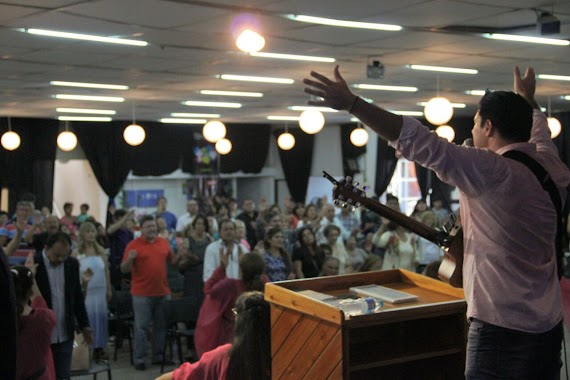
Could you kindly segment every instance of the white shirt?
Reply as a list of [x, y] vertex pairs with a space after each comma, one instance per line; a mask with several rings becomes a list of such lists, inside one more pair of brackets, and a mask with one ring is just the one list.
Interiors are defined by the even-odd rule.
[[[220, 239], [220, 240], [215, 241], [208, 245], [205, 252], [204, 263], [203, 281], [206, 282], [211, 276], [215, 270], [220, 264], [220, 249], [225, 246], [224, 242]], [[229, 259], [226, 269], [226, 274], [227, 278], [239, 279], [238, 247], [238, 244], [234, 244], [232, 254]], [[249, 250], [243, 245], [239, 244], [243, 253], [249, 253]]]

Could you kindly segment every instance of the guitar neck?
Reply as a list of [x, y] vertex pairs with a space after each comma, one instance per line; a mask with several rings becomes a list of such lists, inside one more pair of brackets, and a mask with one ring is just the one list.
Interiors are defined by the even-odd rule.
[[441, 244], [441, 232], [429, 227], [418, 221], [380, 203], [369, 198], [362, 198], [358, 201], [368, 209], [382, 216], [418, 235], [436, 244]]

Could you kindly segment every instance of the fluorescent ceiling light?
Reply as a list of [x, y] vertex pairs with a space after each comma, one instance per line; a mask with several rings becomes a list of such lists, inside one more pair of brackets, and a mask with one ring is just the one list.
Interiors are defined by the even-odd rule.
[[551, 38], [535, 37], [518, 35], [500, 34], [492, 33], [483, 34], [483, 37], [490, 39], [523, 42], [542, 44], [554, 45], [561, 46], [566, 46], [570, 45], [570, 41], [566, 40], [556, 39]]
[[70, 82], [60, 81], [51, 81], [50, 84], [56, 86], [74, 87], [89, 88], [111, 89], [112, 90], [128, 90], [129, 86], [121, 85], [102, 84], [92, 83]]
[[201, 90], [199, 94], [208, 95], [230, 96], [245, 97], [263, 97], [263, 93], [257, 92], [248, 92], [232, 91], [228, 91], [206, 90]]
[[331, 63], [336, 61], [335, 58], [314, 56], [299, 55], [289, 54], [271, 53], [267, 52], [250, 52], [250, 56], [266, 58], [270, 58], [292, 60], [311, 61], [318, 62], [322, 62]]
[[220, 114], [200, 113], [171, 113], [172, 118], [173, 117], [192, 118], [220, 118]]
[[71, 108], [70, 108], [56, 108], [56, 112], [63, 113], [73, 113], [92, 114], [113, 115], [115, 115], [117, 111], [113, 110], [89, 109]]
[[486, 91], [484, 90], [468, 90], [464, 92], [467, 93], [465, 94], [477, 96], [481, 96], [485, 95]]
[[137, 46], [147, 46], [148, 44], [146, 41], [126, 39], [110, 37], [105, 37], [92, 35], [73, 33], [55, 31], [38, 29], [24, 29], [28, 33], [38, 35], [72, 39], [92, 41], [108, 43], [128, 45]]
[[394, 110], [387, 110], [390, 112], [398, 115], [407, 116], [422, 116], [424, 115], [423, 112], [419, 111], [412, 111]]
[[237, 75], [229, 74], [223, 74], [219, 76], [219, 78], [225, 80], [248, 81], [255, 82], [269, 83], [288, 84], [294, 84], [294, 79], [282, 78], [267, 77], [251, 76]]
[[231, 108], [241, 108], [242, 106], [240, 103], [222, 102], [197, 101], [193, 101], [189, 100], [190, 101], [186, 101], [182, 102], [182, 104], [190, 106], [210, 107]]
[[208, 121], [205, 119], [193, 119], [173, 118], [163, 118], [159, 120], [159, 121], [163, 123], [186, 124], [204, 124]]
[[567, 95], [563, 97], [565, 100], [570, 100], [570, 95]]
[[354, 88], [372, 90], [393, 91], [410, 92], [414, 92], [418, 91], [418, 87], [396, 86], [384, 85], [362, 84], [354, 84], [353, 86]]
[[124, 102], [124, 98], [122, 97], [116, 97], [98, 96], [78, 95], [60, 94], [56, 94], [55, 97], [56, 99], [77, 100], [95, 101], [114, 102]]
[[479, 70], [471, 69], [458, 68], [448, 67], [433, 66], [419, 65], [409, 65], [408, 67], [415, 70], [435, 71], [440, 72], [456, 73], [467, 74], [477, 74]]
[[108, 122], [112, 121], [112, 117], [91, 117], [71, 116], [58, 116], [58, 120], [61, 121], [85, 121], [104, 122]]
[[541, 79], [555, 80], [566, 81], [570, 81], [570, 76], [555, 75], [543, 74], [538, 74], [538, 78]]
[[306, 106], [291, 106], [287, 108], [294, 111], [299, 111], [314, 110], [322, 112], [338, 112], [338, 111], [328, 107], [324, 107]]
[[[450, 103], [453, 108], [466, 108], [466, 104], [462, 103]], [[420, 102], [416, 104], [423, 107], [425, 107], [427, 104], [427, 102]]]
[[362, 22], [350, 21], [318, 17], [303, 15], [288, 15], [287, 18], [297, 21], [325, 25], [345, 27], [367, 29], [375, 30], [394, 31], [398, 31], [403, 30], [401, 26], [397, 25], [374, 23]]
[[286, 116], [274, 115], [270, 115], [272, 116], [267, 116], [267, 119], [270, 120], [289, 121], [299, 121], [300, 117], [298, 116]]

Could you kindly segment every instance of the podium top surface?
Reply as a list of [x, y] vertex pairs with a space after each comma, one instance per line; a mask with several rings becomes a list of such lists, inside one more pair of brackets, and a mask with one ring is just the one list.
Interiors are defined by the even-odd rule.
[[[287, 281], [266, 284], [265, 291], [265, 299], [272, 304], [295, 310], [339, 325], [356, 326], [363, 324], [389, 322], [400, 319], [414, 319], [449, 311], [464, 312], [466, 307], [463, 290], [451, 286], [440, 281], [405, 270], [399, 269], [351, 274], [346, 275]], [[378, 311], [372, 314], [354, 316], [345, 321], [344, 315], [334, 303], [334, 298], [358, 297], [348, 291], [352, 287], [367, 285], [375, 284], [402, 291], [417, 296], [417, 300], [394, 304], [387, 303]]]

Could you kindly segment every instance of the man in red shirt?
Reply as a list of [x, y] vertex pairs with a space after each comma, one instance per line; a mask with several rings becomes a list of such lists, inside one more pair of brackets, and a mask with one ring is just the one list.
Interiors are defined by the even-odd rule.
[[135, 370], [146, 370], [145, 360], [147, 355], [147, 337], [152, 323], [153, 328], [152, 351], [154, 364], [161, 362], [166, 330], [164, 315], [164, 302], [170, 299], [171, 292], [168, 285], [167, 276], [167, 261], [176, 264], [177, 259], [173, 254], [167, 240], [158, 236], [156, 219], [152, 216], [148, 215], [142, 217], [140, 222], [141, 230], [141, 237], [131, 241], [126, 247], [121, 266], [121, 272], [126, 273], [131, 272], [131, 292], [133, 300], [134, 322], [134, 360]]

